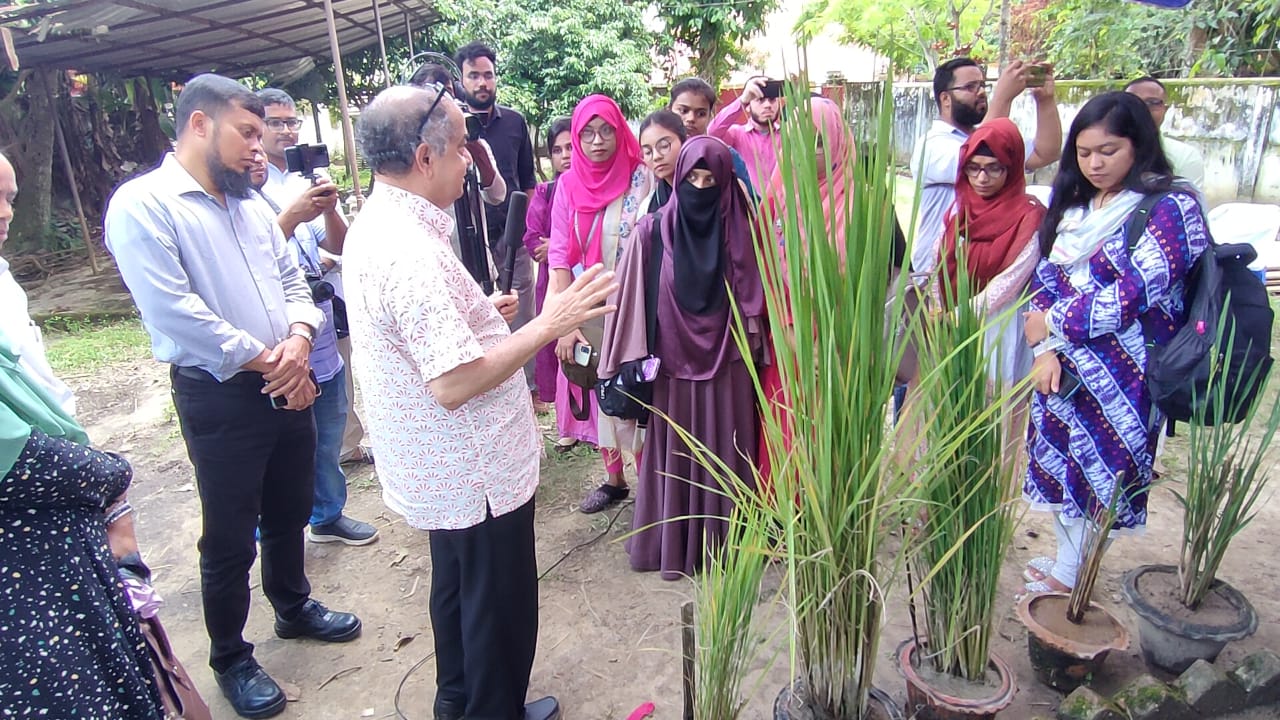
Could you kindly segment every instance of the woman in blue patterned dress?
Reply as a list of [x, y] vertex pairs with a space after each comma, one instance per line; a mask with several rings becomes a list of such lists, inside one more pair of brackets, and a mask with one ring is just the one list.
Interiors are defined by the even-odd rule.
[[[1032, 371], [1035, 387], [1028, 437], [1029, 466], [1023, 493], [1033, 509], [1054, 511], [1058, 557], [1028, 566], [1028, 591], [1064, 591], [1074, 586], [1086, 521], [1114, 502], [1118, 512], [1113, 533], [1142, 529], [1146, 521], [1147, 496], [1160, 419], [1145, 385], [1146, 348], [1143, 327], [1148, 326], [1156, 343], [1167, 342], [1184, 320], [1184, 278], [1209, 241], [1203, 215], [1195, 195], [1175, 189], [1170, 167], [1147, 109], [1138, 98], [1114, 91], [1091, 99], [1072, 122], [1048, 211], [1040, 231], [1042, 258], [1032, 279], [1032, 311], [1026, 314], [1025, 336], [1036, 357]], [[1132, 254], [1126, 245], [1126, 222], [1145, 195], [1168, 192], [1153, 208]], [[1072, 378], [1080, 380], [1072, 393]]]

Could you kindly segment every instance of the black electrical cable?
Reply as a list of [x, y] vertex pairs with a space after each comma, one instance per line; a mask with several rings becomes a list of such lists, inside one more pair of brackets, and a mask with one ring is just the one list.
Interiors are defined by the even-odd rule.
[[[635, 502], [629, 501], [620, 505], [605, 528], [598, 534], [590, 539], [572, 547], [563, 553], [558, 560], [537, 576], [539, 582], [548, 575], [574, 553], [590, 546], [607, 536], [624, 510]], [[414, 664], [402, 677], [399, 683], [393, 700], [396, 717], [400, 720], [411, 720], [401, 709], [400, 702], [402, 692], [409, 677], [434, 657], [435, 652], [433, 651]]]

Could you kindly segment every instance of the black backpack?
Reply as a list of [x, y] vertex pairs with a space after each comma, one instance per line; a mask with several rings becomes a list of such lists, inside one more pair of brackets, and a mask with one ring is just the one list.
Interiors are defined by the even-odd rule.
[[[1247, 416], [1265, 385], [1271, 368], [1270, 344], [1274, 317], [1264, 283], [1247, 267], [1256, 257], [1256, 250], [1249, 244], [1218, 245], [1210, 239], [1209, 246], [1193, 264], [1184, 282], [1186, 322], [1165, 345], [1154, 345], [1144, 322], [1148, 348], [1146, 383], [1154, 404], [1168, 417], [1170, 435], [1175, 421], [1209, 424], [1239, 423]], [[1167, 193], [1153, 193], [1144, 198], [1130, 217], [1126, 238], [1131, 255], [1143, 233], [1151, 210]], [[1220, 321], [1226, 321], [1216, 362], [1225, 374], [1225, 380], [1210, 387], [1211, 371], [1215, 363], [1211, 350], [1218, 337]]]

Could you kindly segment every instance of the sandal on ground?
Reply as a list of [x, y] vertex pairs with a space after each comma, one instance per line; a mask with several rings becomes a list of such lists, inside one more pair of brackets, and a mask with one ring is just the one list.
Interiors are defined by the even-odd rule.
[[1055, 562], [1053, 558], [1046, 556], [1041, 556], [1032, 559], [1026, 565], [1022, 576], [1026, 582], [1044, 582], [1053, 569]]
[[580, 443], [577, 439], [569, 437], [560, 437], [555, 444], [555, 450], [559, 453], [567, 453], [576, 447]]
[[1021, 601], [1027, 594], [1036, 593], [1055, 593], [1070, 592], [1070, 588], [1063, 590], [1056, 589], [1046, 581], [1027, 582], [1024, 587], [1026, 592], [1019, 593], [1014, 596], [1014, 602]]
[[580, 511], [585, 514], [597, 513], [628, 497], [629, 493], [629, 487], [619, 487], [604, 483], [587, 495], [580, 504]]

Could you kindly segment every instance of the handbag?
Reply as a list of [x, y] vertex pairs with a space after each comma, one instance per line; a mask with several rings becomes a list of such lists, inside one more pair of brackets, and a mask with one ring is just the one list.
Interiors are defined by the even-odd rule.
[[186, 670], [176, 658], [167, 635], [157, 616], [147, 619], [139, 619], [140, 626], [147, 644], [153, 667], [155, 678], [167, 719], [198, 720], [212, 720], [212, 714]]
[[[645, 279], [645, 308], [647, 351], [647, 357], [622, 363], [617, 374], [612, 377], [600, 379], [596, 387], [597, 400], [602, 413], [625, 420], [635, 420], [642, 426], [646, 425], [650, 415], [649, 407], [652, 403], [653, 381], [645, 381], [645, 364], [657, 362], [655, 355], [657, 320], [657, 299], [664, 248], [659, 223], [655, 220], [653, 227], [650, 256]], [[656, 371], [650, 375], [656, 377]]]

